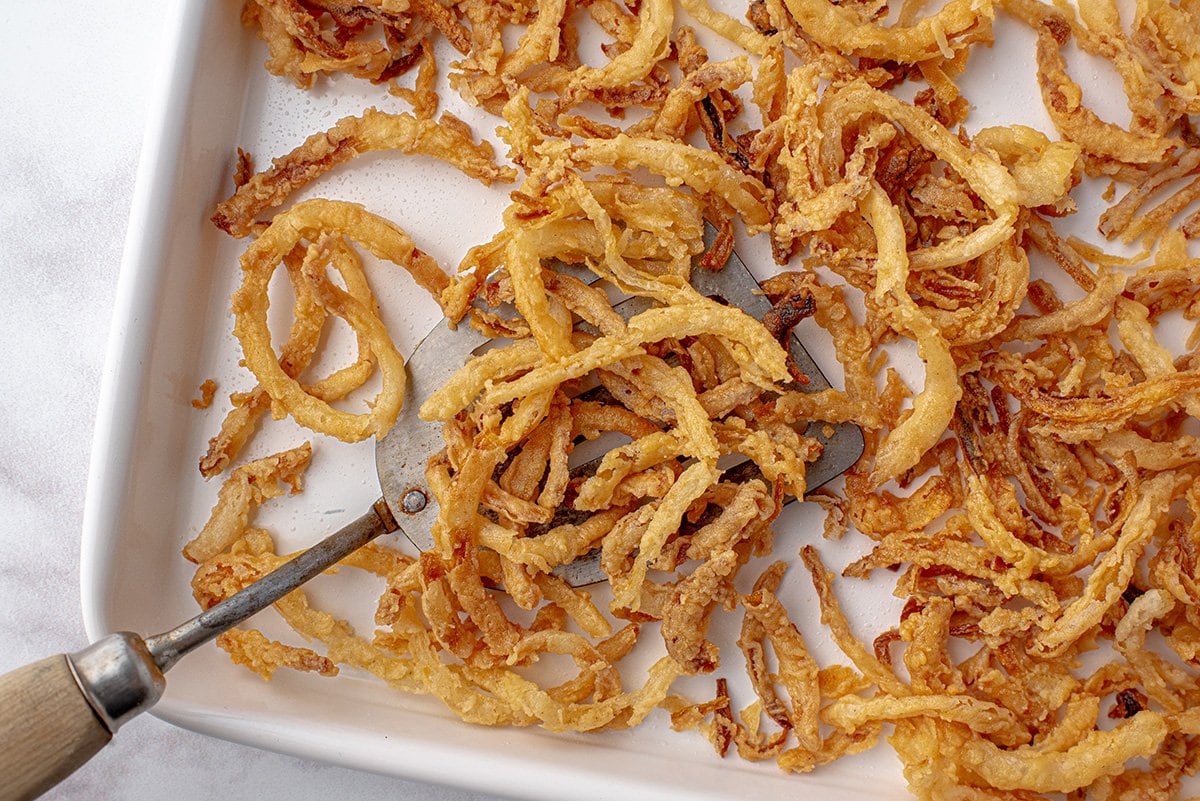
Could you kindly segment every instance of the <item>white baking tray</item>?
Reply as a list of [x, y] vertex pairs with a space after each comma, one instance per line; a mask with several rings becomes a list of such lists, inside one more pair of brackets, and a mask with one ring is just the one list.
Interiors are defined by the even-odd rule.
[[[265, 47], [239, 23], [240, 0], [180, 2], [167, 29], [170, 57], [161, 74], [143, 149], [103, 383], [85, 508], [81, 571], [85, 626], [93, 639], [118, 629], [157, 634], [197, 612], [188, 584], [193, 568], [178, 553], [207, 517], [219, 483], [201, 481], [195, 463], [226, 409], [228, 392], [252, 385], [230, 331], [229, 296], [239, 281], [238, 256], [244, 247], [207, 222], [215, 203], [229, 193], [234, 146], [250, 149], [261, 165], [323, 128], [370, 105], [402, 111], [401, 101], [362, 81], [335, 78], [306, 93], [264, 71]], [[370, 677], [346, 670], [335, 680], [281, 671], [269, 685], [230, 663], [223, 653], [208, 645], [170, 671], [167, 693], [153, 714], [185, 728], [256, 746], [381, 773], [530, 799], [724, 799], [731, 798], [882, 799], [907, 797], [897, 761], [887, 744], [804, 776], [786, 776], [771, 763], [753, 765], [733, 756], [721, 760], [697, 733], [674, 734], [661, 710], [636, 731], [580, 736], [551, 735], [538, 729], [476, 728], [458, 722], [434, 699], [397, 693]], [[302, 194], [358, 201], [410, 231], [418, 245], [452, 268], [470, 245], [485, 241], [498, 229], [509, 186], [485, 187], [430, 159], [376, 153], [338, 169]], [[313, 438], [316, 452], [304, 495], [271, 501], [257, 518], [287, 550], [306, 546], [363, 512], [378, 494], [370, 442], [348, 447], [282, 422], [268, 422], [249, 452], [254, 457]], [[1031, 36], [1015, 26], [1002, 25], [1005, 45], [975, 53], [965, 93], [978, 104], [971, 129], [1008, 117], [1050, 131], [1033, 81]], [[438, 316], [436, 306], [395, 268], [368, 265], [388, 326], [402, 353], [409, 354]], [[837, 543], [820, 542], [820, 515], [808, 505], [793, 504], [780, 520], [777, 551], [790, 559], [804, 542], [817, 542], [828, 564], [838, 570], [868, 547], [861, 536]], [[837, 588], [860, 635], [868, 641], [898, 619], [887, 574], [877, 582], [840, 581]], [[313, 583], [316, 601], [369, 633], [377, 581], [348, 571]], [[796, 567], [781, 590], [821, 663], [845, 662], [819, 626], [813, 589], [802, 567]], [[444, 71], [440, 78], [445, 106], [493, 141], [497, 119], [466, 106], [446, 88]], [[760, 277], [773, 273], [766, 242], [741, 240], [738, 252]], [[199, 413], [188, 404], [209, 376], [221, 384], [214, 407]], [[810, 350], [836, 385], [841, 385], [828, 344], [810, 338]], [[697, 699], [711, 697], [711, 678], [679, 685]], [[273, 636], [285, 635], [268, 610], [254, 621]], [[731, 678], [742, 672], [738, 651], [723, 650]], [[340, 329], [331, 338], [331, 350], [348, 352], [350, 339]], [[1120, 119], [1120, 102], [1110, 97], [1101, 112]], [[1090, 92], [1100, 73], [1085, 70], [1078, 78]], [[725, 614], [715, 627], [726, 634], [738, 621]], [[1088, 230], [1096, 217], [1086, 209], [1075, 229]], [[656, 635], [650, 634], [640, 664], [649, 664]], [[280, 286], [272, 310], [290, 308]], [[920, 380], [903, 352], [899, 364]]]

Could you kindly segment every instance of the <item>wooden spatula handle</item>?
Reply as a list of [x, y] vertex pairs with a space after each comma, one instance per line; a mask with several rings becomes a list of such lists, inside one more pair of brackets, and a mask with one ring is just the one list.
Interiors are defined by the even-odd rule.
[[65, 653], [17, 669], [0, 677], [0, 778], [0, 801], [23, 801], [37, 797], [64, 779], [96, 754], [113, 736], [88, 702], [75, 678]]
[[166, 682], [156, 660], [141, 637], [128, 631], [106, 636], [78, 652], [50, 657], [0, 676], [0, 801], [22, 801], [38, 797], [84, 764], [104, 746], [123, 723], [151, 707], [161, 697]]

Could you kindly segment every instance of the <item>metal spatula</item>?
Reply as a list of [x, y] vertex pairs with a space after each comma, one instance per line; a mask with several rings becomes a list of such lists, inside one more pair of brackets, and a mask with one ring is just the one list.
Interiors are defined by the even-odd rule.
[[[486, 342], [483, 337], [465, 325], [454, 332], [443, 322], [423, 340], [409, 363], [409, 391], [399, 420], [376, 448], [377, 467], [383, 495], [366, 514], [235, 595], [172, 630], [145, 639], [129, 631], [107, 636], [77, 653], [53, 656], [0, 677], [0, 801], [21, 801], [37, 797], [76, 770], [102, 748], [122, 724], [154, 705], [166, 687], [163, 674], [187, 653], [252, 616], [380, 535], [400, 530], [420, 550], [432, 545], [430, 528], [437, 515], [436, 503], [424, 484], [424, 469], [429, 457], [442, 448], [440, 426], [421, 421], [416, 413], [422, 402]], [[807, 469], [808, 488], [818, 487], [850, 467], [863, 452], [863, 435], [851, 424], [833, 425], [811, 424], [807, 433], [824, 443], [824, 453]], [[771, 308], [737, 254], [719, 274], [697, 269], [692, 282], [704, 295], [721, 299], [759, 318]], [[796, 366], [811, 379], [803, 388], [814, 392], [830, 386], [798, 339], [792, 338], [791, 351]], [[563, 569], [563, 576], [576, 587], [604, 579], [596, 558], [582, 559]], [[628, 318], [646, 308], [645, 300], [632, 299], [616, 307]], [[573, 472], [585, 473], [595, 462], [576, 467]]]

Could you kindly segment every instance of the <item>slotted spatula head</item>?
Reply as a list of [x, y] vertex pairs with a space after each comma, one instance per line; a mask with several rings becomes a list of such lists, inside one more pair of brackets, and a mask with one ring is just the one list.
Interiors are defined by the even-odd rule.
[[[438, 516], [438, 504], [426, 485], [425, 470], [429, 459], [443, 448], [442, 423], [422, 421], [418, 413], [421, 405], [490, 340], [465, 323], [452, 330], [444, 319], [424, 338], [408, 362], [409, 378], [404, 405], [390, 433], [376, 445], [376, 465], [384, 497], [404, 535], [422, 552], [433, 546], [431, 529]], [[808, 465], [806, 476], [808, 490], [816, 489], [851, 467], [863, 453], [864, 442], [861, 430], [851, 423], [831, 424], [814, 421], [804, 434], [821, 442], [824, 448], [818, 459]], [[715, 272], [703, 269], [693, 270], [692, 285], [701, 293], [737, 307], [759, 320], [772, 308], [758, 284], [735, 252], [723, 270]], [[827, 389], [831, 386], [797, 336], [791, 336], [790, 351], [796, 367], [810, 379], [799, 388], [810, 393]], [[596, 551], [554, 571], [575, 587], [605, 580]], [[614, 307], [627, 319], [651, 307], [649, 299], [633, 297]], [[594, 463], [574, 467], [572, 473], [585, 473]], [[710, 240], [716, 231], [706, 225], [706, 238]], [[581, 272], [576, 276], [586, 280], [595, 277]], [[559, 516], [565, 516], [573, 510], [560, 509]]]

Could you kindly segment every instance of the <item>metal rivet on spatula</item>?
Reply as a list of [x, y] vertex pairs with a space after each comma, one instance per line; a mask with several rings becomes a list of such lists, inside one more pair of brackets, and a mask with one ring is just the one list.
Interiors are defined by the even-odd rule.
[[423, 510], [427, 504], [427, 497], [424, 491], [415, 488], [408, 491], [404, 496], [402, 500], [402, 508], [405, 513], [410, 514], [414, 514]]

